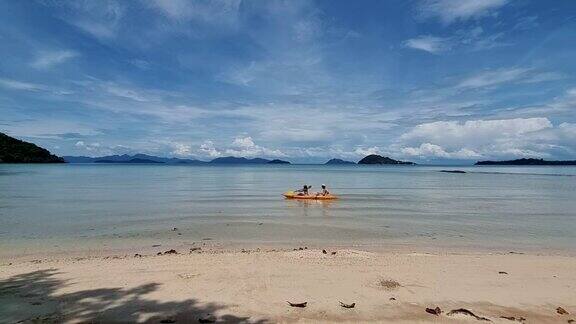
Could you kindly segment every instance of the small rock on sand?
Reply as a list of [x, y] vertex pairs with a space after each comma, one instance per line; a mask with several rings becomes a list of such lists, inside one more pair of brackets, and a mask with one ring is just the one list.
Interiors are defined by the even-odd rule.
[[323, 254], [327, 254], [327, 251], [323, 249], [322, 252]]

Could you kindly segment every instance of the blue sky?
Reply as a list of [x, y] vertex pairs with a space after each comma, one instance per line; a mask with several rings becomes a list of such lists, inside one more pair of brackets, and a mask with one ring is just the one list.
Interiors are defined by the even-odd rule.
[[120, 1], [2, 1], [0, 8], [0, 131], [39, 144], [58, 154], [95, 156], [138, 152], [158, 155], [207, 159], [226, 155], [279, 158], [302, 162], [318, 162], [333, 157], [356, 160], [371, 152], [426, 163], [524, 157], [576, 159], [576, 2], [571, 0], [543, 1], [473, 0], [321, 1], [192, 1], [176, 0]]

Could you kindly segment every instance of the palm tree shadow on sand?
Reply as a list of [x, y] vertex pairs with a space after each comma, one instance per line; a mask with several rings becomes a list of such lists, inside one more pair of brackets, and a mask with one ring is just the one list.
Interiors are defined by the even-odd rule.
[[214, 320], [218, 323], [270, 323], [267, 319], [252, 320], [248, 317], [240, 317], [229, 314], [222, 314], [228, 306], [215, 303], [201, 303], [196, 299], [189, 299], [177, 302], [162, 302], [149, 299], [145, 296], [159, 289], [160, 283], [151, 283], [132, 288], [106, 288], [86, 290], [67, 293], [57, 292], [73, 284], [72, 283], [55, 277], [60, 273], [55, 269], [47, 269], [17, 275], [0, 280], [0, 323], [53, 323], [72, 322], [95, 323], [195, 323]]

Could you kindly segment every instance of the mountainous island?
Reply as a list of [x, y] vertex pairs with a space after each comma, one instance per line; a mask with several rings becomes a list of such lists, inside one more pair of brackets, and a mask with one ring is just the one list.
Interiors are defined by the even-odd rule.
[[357, 163], [353, 162], [344, 160], [335, 158], [331, 159], [323, 164], [328, 165], [354, 165]]
[[256, 164], [290, 164], [290, 162], [277, 159], [271, 160], [260, 158], [256, 158], [250, 159], [242, 157], [222, 157], [216, 158], [208, 162], [192, 159], [166, 158], [142, 154], [138, 154], [132, 155], [124, 154], [122, 155], [114, 155], [99, 157], [71, 156], [65, 156], [63, 157], [66, 162], [73, 163], [100, 163], [98, 164], [113, 163], [140, 164], [181, 164], [204, 165], [208, 164], [225, 165]]
[[34, 144], [16, 139], [0, 132], [0, 163], [65, 163], [64, 159], [50, 153], [49, 151]]
[[576, 165], [576, 160], [556, 161], [548, 161], [543, 159], [527, 158], [520, 159], [500, 161], [479, 161], [474, 164], [477, 165], [510, 165], [531, 166], [555, 166], [572, 165]]
[[203, 164], [207, 162], [191, 159], [167, 158], [154, 156], [143, 154], [138, 154], [132, 155], [124, 154], [122, 155], [114, 155], [99, 157], [71, 156], [63, 156], [64, 160], [69, 163], [118, 163], [151, 164], [157, 163], [174, 164]]
[[373, 154], [372, 154], [365, 157], [358, 162], [358, 164], [365, 164], [386, 165], [414, 165], [417, 164], [413, 162], [401, 161], [395, 160], [388, 157], [384, 157], [379, 155]]
[[288, 161], [277, 159], [273, 159], [275, 160], [268, 161], [267, 164], [292, 164]]

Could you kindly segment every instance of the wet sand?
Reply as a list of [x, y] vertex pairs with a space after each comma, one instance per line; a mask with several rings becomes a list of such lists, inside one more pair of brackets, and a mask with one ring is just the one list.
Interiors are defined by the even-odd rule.
[[[372, 252], [353, 249], [335, 248], [294, 250], [290, 248], [265, 248], [245, 250], [231, 250], [205, 246], [192, 252], [188, 248], [174, 247], [178, 254], [157, 255], [157, 251], [171, 250], [167, 245], [140, 251], [108, 252], [74, 257], [59, 255], [4, 257], [0, 258], [0, 323], [43, 321], [49, 323], [108, 322], [193, 323], [203, 322], [290, 323], [345, 322], [412, 323], [469, 323], [484, 322], [468, 315], [448, 315], [449, 310], [465, 308], [496, 323], [519, 323], [518, 318], [525, 318], [525, 323], [565, 323], [576, 318], [576, 256], [541, 254], [470, 252], [432, 253], [426, 252]], [[427, 313], [424, 309], [439, 307], [443, 311], [439, 316]], [[305, 308], [289, 307], [287, 301], [295, 303], [308, 302]], [[558, 314], [556, 307], [561, 307], [571, 314]], [[355, 304], [355, 308], [343, 308], [340, 303]], [[515, 321], [501, 317], [515, 317]]]

